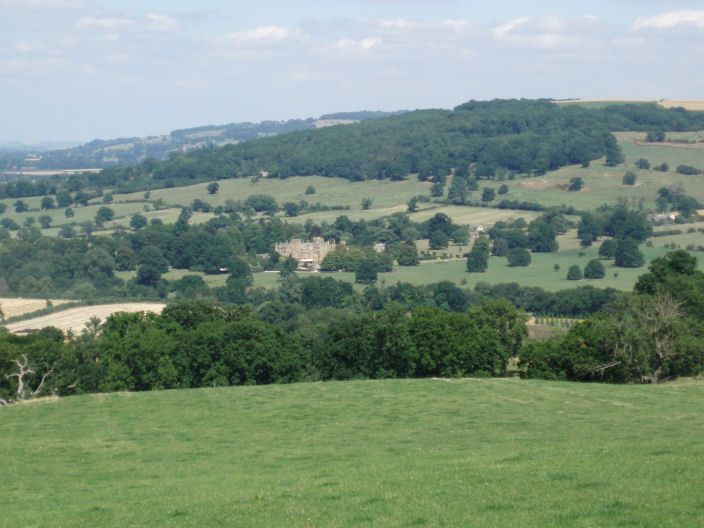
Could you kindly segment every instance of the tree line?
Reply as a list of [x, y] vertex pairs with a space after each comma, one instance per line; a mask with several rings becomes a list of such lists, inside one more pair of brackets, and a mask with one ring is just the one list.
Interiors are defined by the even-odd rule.
[[[567, 333], [544, 340], [527, 340], [526, 313], [506, 299], [521, 292], [515, 286], [481, 287], [488, 293], [479, 305], [448, 308], [436, 306], [412, 306], [394, 301], [376, 308], [344, 305], [351, 288], [330, 278], [287, 279], [290, 283], [281, 290], [281, 298], [256, 307], [249, 305], [218, 305], [206, 300], [188, 300], [168, 305], [160, 315], [148, 313], [115, 313], [102, 324], [93, 319], [81, 336], [66, 335], [52, 327], [24, 337], [0, 332], [0, 404], [52, 393], [60, 395], [99, 391], [138, 390], [363, 378], [394, 378], [440, 376], [505, 376], [511, 358], [518, 358], [522, 377], [581, 381], [654, 382], [700, 373], [704, 367], [704, 274], [696, 269], [696, 259], [684, 251], [676, 251], [653, 261], [648, 272], [640, 277], [632, 293], [615, 294], [590, 317], [572, 326]], [[397, 298], [412, 298], [418, 287], [398, 284]], [[296, 295], [302, 295], [300, 304], [293, 301]]]

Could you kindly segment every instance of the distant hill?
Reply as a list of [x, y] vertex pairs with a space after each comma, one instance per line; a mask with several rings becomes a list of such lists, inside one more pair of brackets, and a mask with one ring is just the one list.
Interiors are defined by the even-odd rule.
[[103, 168], [118, 165], [133, 165], [149, 158], [164, 160], [173, 152], [187, 152], [209, 146], [220, 146], [297, 131], [314, 129], [337, 124], [342, 124], [386, 117], [400, 112], [361, 111], [328, 114], [316, 119], [295, 119], [283, 121], [242, 122], [174, 130], [167, 134], [156, 136], [122, 138], [105, 140], [97, 139], [82, 145], [75, 143], [42, 142], [34, 144], [15, 142], [0, 143], [0, 171], [13, 172], [17, 171], [60, 170], [94, 168]]

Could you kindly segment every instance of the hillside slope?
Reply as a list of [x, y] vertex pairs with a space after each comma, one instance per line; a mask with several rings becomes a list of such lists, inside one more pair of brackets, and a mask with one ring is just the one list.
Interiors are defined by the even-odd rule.
[[499, 379], [455, 379], [320, 383], [137, 393], [102, 394], [46, 400], [0, 409], [0, 470], [6, 478], [0, 526], [195, 526], [642, 526], [696, 526], [704, 524], [704, 506], [701, 499], [704, 423], [700, 419], [704, 382], [687, 382], [654, 386], [625, 386], [535, 382]]

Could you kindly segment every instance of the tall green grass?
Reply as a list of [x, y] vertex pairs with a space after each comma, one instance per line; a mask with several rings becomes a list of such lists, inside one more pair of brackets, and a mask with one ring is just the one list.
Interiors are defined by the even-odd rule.
[[455, 379], [320, 383], [82, 396], [43, 401], [0, 409], [0, 468], [4, 485], [0, 500], [0, 526], [15, 527], [321, 526], [500, 526], [508, 527], [697, 526], [704, 524], [704, 500], [701, 493], [704, 470], [702, 406], [704, 383], [691, 382], [652, 386], [617, 386], [494, 379]]

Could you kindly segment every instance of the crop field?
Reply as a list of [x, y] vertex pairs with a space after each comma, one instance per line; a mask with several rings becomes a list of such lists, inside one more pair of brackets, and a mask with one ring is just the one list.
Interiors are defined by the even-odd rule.
[[[15, 317], [47, 308], [47, 299], [24, 298], [18, 297], [14, 298], [6, 297], [0, 297], [0, 307], [5, 318]], [[72, 302], [71, 300], [59, 299], [50, 299], [51, 305], [56, 306]]]
[[159, 303], [118, 303], [113, 304], [86, 306], [71, 308], [46, 315], [9, 324], [5, 326], [9, 331], [15, 333], [52, 326], [64, 331], [71, 331], [75, 334], [80, 334], [92, 317], [98, 317], [102, 322], [114, 312], [129, 312], [148, 311], [160, 313], [166, 305]]
[[671, 384], [627, 386], [524, 381], [513, 378], [362, 381], [90, 395], [48, 399], [1, 409], [0, 472], [8, 477], [0, 502], [0, 526], [91, 527], [310, 526], [494, 526], [498, 527], [701, 526], [704, 522], [701, 482], [704, 477], [704, 453], [701, 449], [704, 422], [700, 419], [704, 382], [691, 380]]

